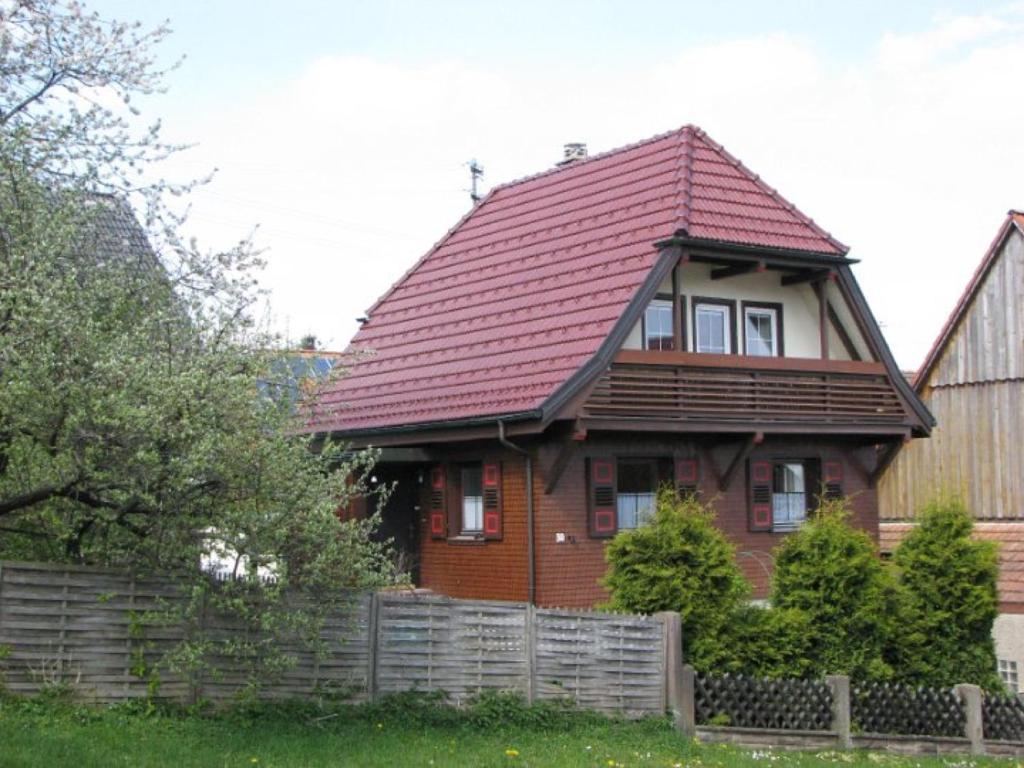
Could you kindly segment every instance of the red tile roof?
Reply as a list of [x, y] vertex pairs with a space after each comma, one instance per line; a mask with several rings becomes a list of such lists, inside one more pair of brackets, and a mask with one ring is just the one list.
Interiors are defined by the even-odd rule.
[[797, 210], [695, 126], [686, 126], [670, 133], [495, 188], [369, 310], [370, 319], [353, 340], [349, 351], [359, 353], [348, 374], [323, 392], [311, 409], [310, 430], [349, 432], [533, 412], [594, 355], [656, 262], [655, 242], [680, 234], [696, 239], [841, 257], [847, 249]]
[[[1001, 610], [1012, 612], [1024, 612], [1024, 522], [975, 522], [973, 537], [980, 540], [990, 540], [999, 542], [999, 567], [998, 588]], [[883, 523], [879, 525], [880, 539], [879, 547], [882, 552], [892, 552], [915, 525], [911, 523]]]
[[995, 237], [957, 302], [918, 370], [913, 382], [915, 389], [920, 393], [926, 383], [931, 372], [940, 360], [960, 321], [966, 313], [1002, 248], [1004, 241], [1015, 225], [1024, 234], [1024, 213], [1011, 209], [1008, 213]]

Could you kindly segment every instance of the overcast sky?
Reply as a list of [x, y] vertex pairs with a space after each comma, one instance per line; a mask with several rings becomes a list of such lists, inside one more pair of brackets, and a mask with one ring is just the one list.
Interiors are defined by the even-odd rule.
[[311, 332], [330, 348], [344, 348], [364, 310], [469, 208], [467, 160], [476, 157], [485, 168], [484, 188], [552, 166], [565, 142], [584, 141], [595, 153], [694, 122], [839, 239], [861, 260], [855, 271], [902, 367], [916, 368], [1010, 207], [1024, 207], [1024, 5], [953, 2], [711, 2], [309, 2], [295, 3], [101, 0], [90, 5], [105, 15], [153, 23], [167, 16], [175, 32], [163, 54], [188, 58], [169, 78], [170, 91], [145, 103], [147, 114], [163, 117], [168, 137], [197, 145], [166, 169], [176, 179], [217, 167], [216, 179], [194, 198], [193, 232], [211, 246], [228, 246], [259, 224], [255, 241], [266, 249], [271, 308], [277, 327], [293, 339]]

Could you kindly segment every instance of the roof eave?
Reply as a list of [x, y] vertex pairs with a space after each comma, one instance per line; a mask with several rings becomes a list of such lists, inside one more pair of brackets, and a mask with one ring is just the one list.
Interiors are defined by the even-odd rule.
[[777, 247], [736, 243], [718, 240], [692, 237], [685, 234], [678, 234], [655, 243], [656, 247], [661, 248], [675, 246], [706, 249], [751, 256], [769, 256], [806, 263], [819, 263], [826, 262], [837, 265], [851, 265], [859, 262], [842, 254]]

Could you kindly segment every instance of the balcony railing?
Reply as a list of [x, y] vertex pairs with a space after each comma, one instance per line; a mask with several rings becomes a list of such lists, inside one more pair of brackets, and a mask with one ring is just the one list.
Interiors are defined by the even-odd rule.
[[881, 363], [820, 360], [797, 358], [767, 358], [681, 353], [622, 351], [600, 379], [584, 405], [584, 414], [588, 419], [738, 424], [764, 424], [899, 425], [908, 421], [904, 406]]

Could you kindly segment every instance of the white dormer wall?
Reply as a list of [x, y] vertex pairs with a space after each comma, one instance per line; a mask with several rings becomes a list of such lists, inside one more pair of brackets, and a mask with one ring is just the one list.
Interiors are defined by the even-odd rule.
[[[716, 298], [736, 301], [738, 339], [742, 339], [741, 301], [781, 303], [783, 310], [782, 326], [785, 357], [804, 358], [820, 358], [819, 310], [817, 297], [809, 282], [786, 287], [781, 285], [779, 271], [754, 272], [713, 281], [710, 275], [714, 265], [690, 262], [681, 267], [681, 292], [686, 298], [686, 349], [693, 350], [692, 297]], [[854, 320], [851, 310], [835, 285], [827, 284], [827, 295], [850, 338], [864, 361], [872, 359], [867, 346]], [[829, 323], [829, 358], [835, 360], [851, 360], [839, 335]], [[639, 321], [631, 331], [622, 348], [628, 349], [642, 349], [642, 327]], [[671, 294], [672, 286], [670, 277], [659, 288], [658, 294]]]

